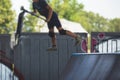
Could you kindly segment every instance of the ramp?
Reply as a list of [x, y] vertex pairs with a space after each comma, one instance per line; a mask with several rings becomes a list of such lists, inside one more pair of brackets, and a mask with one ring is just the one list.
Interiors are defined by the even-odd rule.
[[[46, 51], [51, 44], [51, 41], [47, 33], [23, 33], [19, 39], [19, 41], [18, 45], [14, 47], [14, 60], [15, 66], [21, 71], [24, 76], [25, 80], [59, 80], [59, 77], [61, 73], [65, 67], [68, 61], [71, 56], [71, 53], [76, 52], [76, 53], [80, 52], [84, 53], [85, 49], [85, 43], [83, 40], [84, 47], [83, 45], [83, 49], [81, 49], [81, 45], [75, 46], [74, 45], [74, 39], [68, 36], [62, 36], [56, 33], [57, 42], [58, 50], [56, 51]], [[87, 35], [82, 33], [83, 34], [79, 33], [84, 37], [88, 36]]]
[[86, 54], [74, 53], [69, 61], [61, 76], [60, 75], [60, 80], [120, 80], [120, 54], [97, 54], [99, 53], [95, 54]]

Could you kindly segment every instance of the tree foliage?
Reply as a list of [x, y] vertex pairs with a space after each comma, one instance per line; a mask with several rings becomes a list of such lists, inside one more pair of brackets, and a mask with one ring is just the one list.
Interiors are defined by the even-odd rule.
[[10, 0], [1, 0], [0, 3], [0, 34], [4, 34], [2, 33], [7, 34], [13, 32], [15, 29], [15, 22], [14, 24], [15, 14], [14, 15], [13, 10], [11, 8], [12, 6]]
[[120, 32], [120, 18], [114, 18], [116, 19], [111, 19], [109, 22], [109, 31], [114, 32]]
[[[24, 17], [23, 23], [24, 21], [23, 30], [22, 28], [23, 32], [40, 32], [40, 28], [44, 26], [45, 22], [42, 20], [34, 16], [27, 13], [26, 14]], [[31, 4], [30, 3], [30, 7], [31, 13], [33, 11], [32, 7], [32, 2], [29, 0], [29, 1]], [[38, 12], [37, 14], [39, 16], [40, 16]]]
[[[102, 16], [101, 16], [98, 14], [92, 12], [88, 12], [84, 10], [84, 5], [80, 3], [76, 0], [47, 0], [47, 1], [51, 7], [52, 7], [55, 12], [57, 12], [60, 18], [63, 18], [80, 23], [86, 30], [90, 33], [94, 31], [95, 32], [119, 32], [120, 30], [120, 18], [108, 19], [107, 19]], [[16, 22], [15, 19], [15, 12], [11, 10], [12, 5], [11, 4], [10, 0], [1, 0], [0, 3], [0, 33], [11, 33], [15, 30], [17, 26], [15, 22]], [[25, 32], [33, 32], [40, 31], [40, 28], [43, 27], [44, 23], [42, 20], [32, 16], [28, 14], [26, 14], [23, 21], [24, 22], [23, 29], [21, 29]], [[32, 12], [32, 7], [30, 4], [30, 9]], [[30, 2], [31, 3], [32, 3], [31, 0], [29, 0]]]
[[120, 19], [115, 19], [111, 20], [107, 19], [102, 16], [100, 16], [97, 12], [97, 14], [92, 12], [88, 12], [84, 10], [84, 5], [80, 3], [79, 4], [77, 0], [49, 0], [49, 4], [52, 6], [53, 10], [55, 10], [61, 18], [65, 18], [69, 20], [74, 21], [79, 23], [90, 33], [94, 31], [95, 32], [107, 32], [111, 31], [115, 32], [116, 31], [120, 31], [120, 30], [116, 28], [119, 27], [119, 23]]
[[[69, 19], [69, 20], [74, 17], [74, 15], [76, 16], [77, 15], [78, 15], [78, 12], [80, 12], [83, 9], [83, 5], [78, 3], [77, 0], [52, 0], [50, 1], [50, 4], [53, 9], [54, 10], [59, 14], [59, 16], [63, 18]], [[75, 14], [77, 14], [75, 15]], [[74, 14], [74, 15], [73, 15]]]
[[[47, 0], [47, 1], [49, 4], [53, 9], [59, 16], [60, 18], [64, 18], [69, 20], [72, 21], [80, 23], [88, 32], [88, 33], [95, 32], [111, 32], [120, 31], [119, 29], [116, 29], [119, 27], [119, 23], [120, 19], [114, 19], [110, 20], [105, 18], [104, 17], [99, 15], [98, 13], [88, 12], [84, 10], [84, 5], [80, 3], [76, 0]], [[40, 28], [43, 27], [44, 23], [43, 21], [37, 18], [30, 15], [26, 15], [28, 16], [25, 16], [24, 23], [23, 31], [28, 32], [33, 32], [40, 31]], [[32, 10], [32, 5], [30, 5], [30, 10]], [[31, 1], [30, 3], [32, 3]]]
[[24, 22], [23, 26], [23, 30], [22, 28], [23, 32], [35, 32], [35, 27], [38, 21], [38, 19], [37, 19], [31, 15], [29, 14], [27, 14], [24, 18], [23, 22]]

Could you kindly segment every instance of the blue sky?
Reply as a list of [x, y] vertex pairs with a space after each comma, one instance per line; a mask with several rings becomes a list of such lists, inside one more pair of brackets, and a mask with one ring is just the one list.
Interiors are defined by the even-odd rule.
[[[120, 8], [119, 10], [120, 4], [120, 0], [78, 0], [79, 2], [84, 4], [84, 9], [88, 11], [91, 11], [95, 13], [98, 13], [102, 16], [106, 18], [110, 18], [108, 19], [115, 18], [120, 18]], [[20, 11], [20, 7], [23, 6], [27, 9], [29, 9], [29, 4], [30, 4], [28, 0], [11, 0], [13, 5], [13, 9], [16, 10], [17, 14], [17, 16]]]

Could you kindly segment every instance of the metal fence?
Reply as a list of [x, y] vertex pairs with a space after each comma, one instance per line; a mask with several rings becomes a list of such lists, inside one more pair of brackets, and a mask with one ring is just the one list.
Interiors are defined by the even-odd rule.
[[11, 71], [8, 67], [1, 63], [0, 64], [0, 80], [19, 80], [19, 78], [18, 77], [14, 75], [13, 71]]
[[14, 62], [10, 62], [12, 61], [10, 60], [6, 57], [6, 53], [4, 51], [0, 50], [0, 80], [24, 80], [23, 76], [22, 75], [16, 68], [13, 63]]
[[119, 54], [120, 50], [120, 33], [118, 32], [92, 32], [91, 35], [91, 52], [106, 53], [114, 53], [118, 52]]
[[1, 34], [0, 37], [0, 80], [24, 80], [23, 76], [22, 75], [16, 68], [16, 66], [15, 68], [13, 61], [14, 63], [13, 59], [13, 55], [11, 55], [11, 50], [10, 43], [11, 43], [10, 39], [10, 35], [8, 34]]

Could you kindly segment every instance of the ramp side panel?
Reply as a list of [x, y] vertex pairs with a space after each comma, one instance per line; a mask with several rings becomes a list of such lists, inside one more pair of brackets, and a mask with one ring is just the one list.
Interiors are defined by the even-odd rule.
[[60, 77], [60, 80], [109, 80], [111, 76], [111, 80], [119, 80], [120, 78], [118, 75], [119, 74], [120, 74], [119, 66], [120, 60], [119, 61], [120, 55], [118, 54], [104, 54], [106, 55], [100, 54], [80, 54], [76, 55], [72, 55], [71, 59], [70, 59]]

